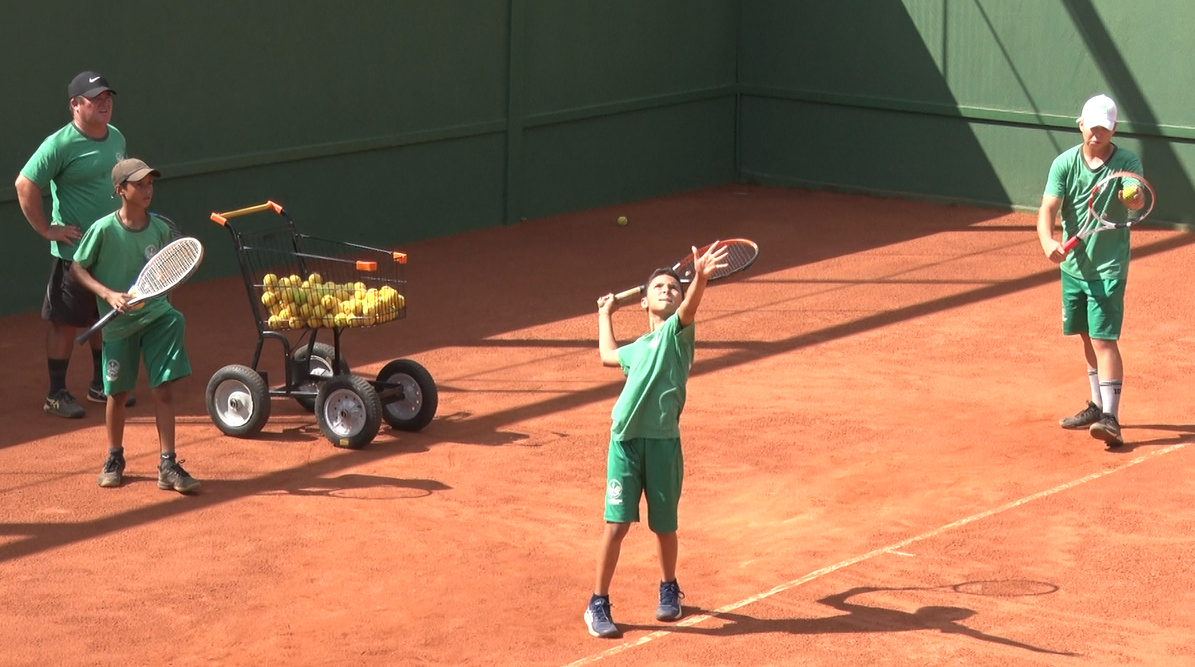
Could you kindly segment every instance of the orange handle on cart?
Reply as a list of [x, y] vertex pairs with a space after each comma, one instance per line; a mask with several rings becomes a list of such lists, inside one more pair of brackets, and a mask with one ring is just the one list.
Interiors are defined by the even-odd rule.
[[245, 215], [261, 212], [267, 210], [272, 210], [277, 214], [281, 214], [284, 207], [270, 200], [265, 203], [222, 213], [212, 212], [211, 219], [220, 225], [224, 225], [228, 219]]

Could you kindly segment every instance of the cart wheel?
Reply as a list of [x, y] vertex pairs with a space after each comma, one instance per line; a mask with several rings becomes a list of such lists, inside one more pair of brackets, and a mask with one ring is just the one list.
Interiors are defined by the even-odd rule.
[[[333, 361], [335, 357], [335, 349], [332, 345], [316, 342], [313, 348], [309, 375], [306, 368], [308, 350], [307, 345], [301, 345], [294, 350], [292, 357], [292, 377], [296, 382], [298, 390], [315, 394], [323, 382], [334, 375], [346, 375], [351, 372], [350, 367], [342, 355], [339, 372], [333, 372]], [[294, 399], [309, 412], [313, 412], [315, 408], [315, 398], [310, 396], [299, 396]]]
[[236, 437], [249, 437], [259, 433], [269, 419], [271, 404], [268, 387], [260, 375], [252, 368], [242, 365], [229, 365], [216, 372], [208, 383], [206, 391], [206, 402], [209, 415], [218, 428], [225, 434]]
[[354, 375], [336, 375], [322, 383], [315, 401], [315, 414], [322, 432], [334, 445], [354, 449], [361, 448], [373, 440], [380, 428], [382, 407], [376, 391], [366, 380]]
[[438, 406], [438, 391], [431, 375], [421, 364], [409, 359], [397, 359], [386, 364], [378, 374], [377, 382], [386, 389], [397, 387], [401, 389], [401, 393], [385, 402], [382, 409], [382, 416], [391, 427], [406, 431], [419, 431], [432, 421]]

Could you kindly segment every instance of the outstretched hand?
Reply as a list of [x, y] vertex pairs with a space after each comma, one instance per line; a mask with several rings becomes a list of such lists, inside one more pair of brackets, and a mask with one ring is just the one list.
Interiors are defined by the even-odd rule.
[[729, 265], [723, 261], [727, 257], [729, 250], [726, 246], [720, 245], [721, 241], [716, 241], [702, 254], [698, 256], [698, 250], [694, 245], [692, 248], [694, 263], [694, 268], [695, 276], [699, 276], [707, 280], [717, 269], [725, 268]]

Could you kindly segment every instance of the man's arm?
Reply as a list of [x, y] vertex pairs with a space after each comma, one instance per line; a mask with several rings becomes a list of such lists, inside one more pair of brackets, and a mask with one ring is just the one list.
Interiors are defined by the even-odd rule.
[[1039, 210], [1037, 226], [1037, 231], [1040, 243], [1044, 253], [1049, 260], [1056, 264], [1060, 263], [1065, 257], [1061, 242], [1054, 238], [1054, 224], [1062, 204], [1062, 199], [1052, 195], [1044, 195]]
[[603, 366], [619, 366], [618, 347], [613, 331], [612, 318], [613, 311], [617, 309], [617, 303], [612, 293], [599, 299], [599, 352]]
[[34, 230], [46, 240], [66, 243], [74, 246], [74, 241], [80, 238], [82, 234], [81, 230], [76, 226], [68, 225], [51, 225], [44, 215], [41, 189], [32, 181], [23, 175], [18, 175], [15, 185], [21, 210]]

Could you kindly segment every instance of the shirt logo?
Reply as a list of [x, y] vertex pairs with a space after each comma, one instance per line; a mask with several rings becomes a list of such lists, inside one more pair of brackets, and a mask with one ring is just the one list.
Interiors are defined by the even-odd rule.
[[100, 79], [102, 77], [96, 76], [98, 77], [89, 78], [89, 82], [92, 83], [94, 83]]
[[153, 256], [157, 254], [157, 247], [151, 244], [145, 248], [144, 255], [147, 260], [151, 259]]
[[606, 497], [607, 503], [611, 505], [622, 505], [622, 483], [618, 480], [610, 480], [608, 483]]

